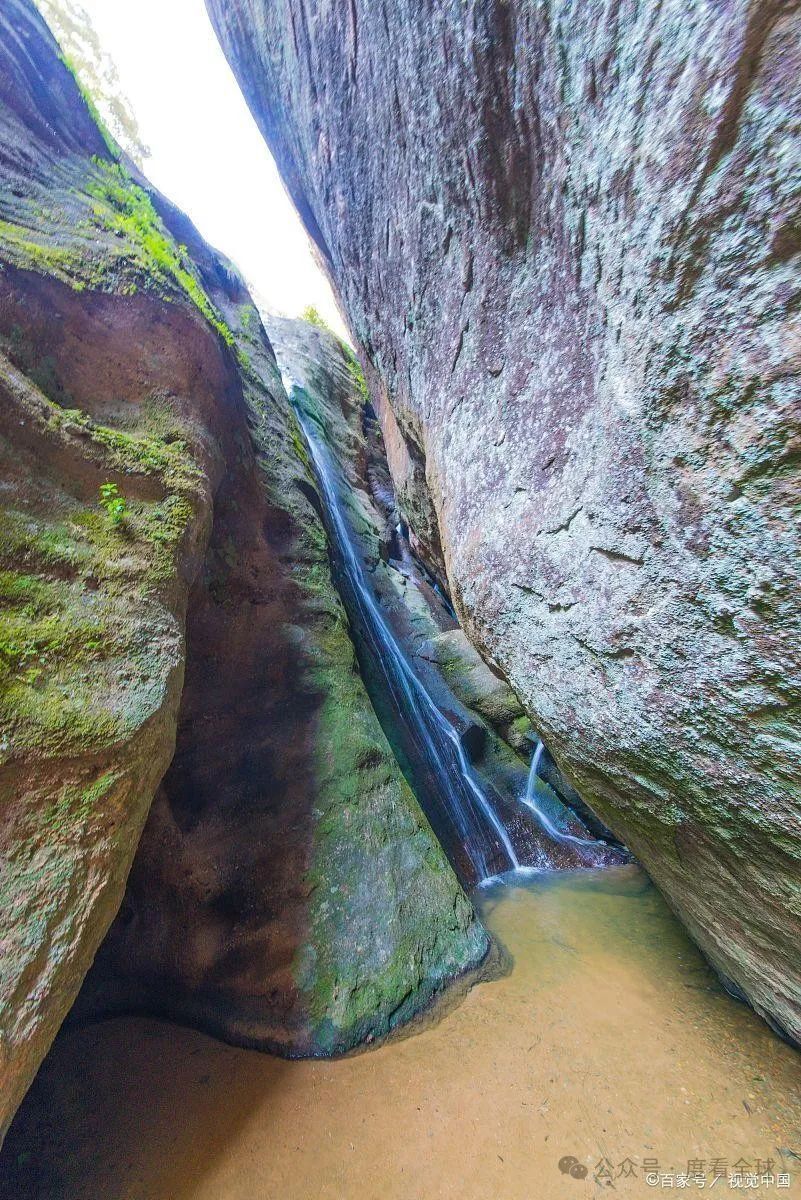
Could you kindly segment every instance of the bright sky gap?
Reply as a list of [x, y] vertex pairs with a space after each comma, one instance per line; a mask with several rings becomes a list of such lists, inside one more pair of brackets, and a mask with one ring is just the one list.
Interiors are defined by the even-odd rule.
[[[127, 97], [142, 138], [151, 152], [142, 165], [149, 180], [190, 217], [206, 240], [234, 261], [245, 277], [258, 304], [267, 311], [295, 317], [312, 304], [338, 333], [346, 334], [329, 285], [314, 260], [307, 235], [285, 191], [277, 169], [218, 44], [202, 0], [138, 0], [135, 5], [112, 0], [40, 0], [41, 11], [55, 24], [53, 12], [67, 13], [75, 25], [85, 11], [104, 50], [118, 70], [120, 91]], [[96, 98], [101, 115], [108, 116], [102, 94]], [[72, 56], [73, 46], [63, 47]]]

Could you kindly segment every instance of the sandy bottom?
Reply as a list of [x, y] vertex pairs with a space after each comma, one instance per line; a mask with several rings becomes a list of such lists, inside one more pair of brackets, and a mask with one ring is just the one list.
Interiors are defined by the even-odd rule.
[[[604, 1192], [644, 1196], [676, 1189], [690, 1159], [700, 1159], [711, 1196], [734, 1195], [727, 1177], [711, 1188], [713, 1160], [746, 1161], [743, 1172], [774, 1162], [773, 1172], [791, 1172], [789, 1189], [766, 1183], [741, 1192], [749, 1197], [801, 1196], [801, 1055], [778, 1040], [748, 1009], [727, 998], [642, 872], [628, 868], [553, 877], [484, 897], [484, 918], [514, 961], [507, 977], [475, 987], [458, 1008], [413, 1036], [338, 1062], [286, 1062], [223, 1045], [201, 1034], [145, 1019], [118, 1019], [61, 1036], [10, 1132], [0, 1164], [2, 1200], [431, 1200], [574, 1200]], [[648, 1185], [641, 1169], [645, 1158], [659, 1161], [660, 1183]], [[559, 1171], [566, 1155], [588, 1170], [584, 1179]]]

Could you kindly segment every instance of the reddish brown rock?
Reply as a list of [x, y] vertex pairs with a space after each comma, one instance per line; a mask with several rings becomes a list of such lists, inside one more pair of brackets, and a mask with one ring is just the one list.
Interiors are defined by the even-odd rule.
[[303, 448], [258, 314], [235, 270], [205, 245], [187, 220], [149, 186], [99, 128], [32, 2], [8, 0], [0, 12], [0, 945], [0, 1133], [68, 1010], [123, 897], [126, 879], [156, 788], [172, 757], [178, 723], [177, 755], [148, 821], [125, 904], [83, 1001], [93, 1012], [140, 1005], [199, 1022], [230, 1039], [324, 1054], [385, 1032], [423, 1007], [451, 978], [482, 960], [487, 939], [395, 763], [356, 672], [344, 615], [330, 577], [326, 541]]

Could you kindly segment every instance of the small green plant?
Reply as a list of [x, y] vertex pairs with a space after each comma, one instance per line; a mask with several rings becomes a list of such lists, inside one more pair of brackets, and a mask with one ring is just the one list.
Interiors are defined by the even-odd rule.
[[355, 353], [349, 345], [340, 339], [340, 343], [346, 362], [347, 368], [351, 376], [354, 385], [364, 405], [369, 403], [369, 392], [361, 365]]
[[128, 506], [117, 485], [111, 482], [105, 482], [100, 487], [100, 503], [107, 515], [112, 526], [117, 528], [123, 525], [128, 511]]
[[327, 330], [331, 332], [329, 325], [314, 306], [308, 305], [302, 311], [300, 315], [301, 319], [317, 327]]
[[337, 334], [332, 329], [314, 306], [310, 305], [302, 310], [300, 318], [306, 322], [331, 333], [341, 347], [346, 363], [347, 368], [352, 378], [355, 387], [363, 403], [369, 403], [369, 393], [361, 365], [351, 346]]

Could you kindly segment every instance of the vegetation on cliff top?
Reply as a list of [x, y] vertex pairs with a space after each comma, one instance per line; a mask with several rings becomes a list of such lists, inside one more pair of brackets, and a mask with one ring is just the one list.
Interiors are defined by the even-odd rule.
[[0, 197], [0, 257], [17, 267], [57, 278], [79, 292], [87, 288], [130, 295], [140, 290], [156, 293], [168, 301], [185, 296], [230, 348], [235, 346], [235, 336], [209, 297], [185, 246], [178, 244], [159, 215], [150, 195], [135, 182], [123, 164], [95, 155], [82, 175], [74, 178], [68, 188], [48, 187], [47, 191], [31, 186], [29, 195]]
[[329, 333], [338, 343], [344, 356], [345, 362], [359, 396], [364, 404], [369, 403], [369, 392], [362, 367], [352, 347], [333, 330], [314, 306], [308, 304], [300, 314], [300, 319]]
[[124, 239], [129, 250], [134, 250], [140, 258], [148, 287], [155, 283], [167, 288], [174, 286], [183, 291], [229, 346], [234, 346], [234, 335], [210, 300], [198, 279], [186, 247], [177, 244], [160, 219], [149, 195], [133, 181], [123, 166], [95, 157], [93, 161], [98, 176], [88, 182], [87, 191], [94, 198], [93, 217], [99, 226]]

